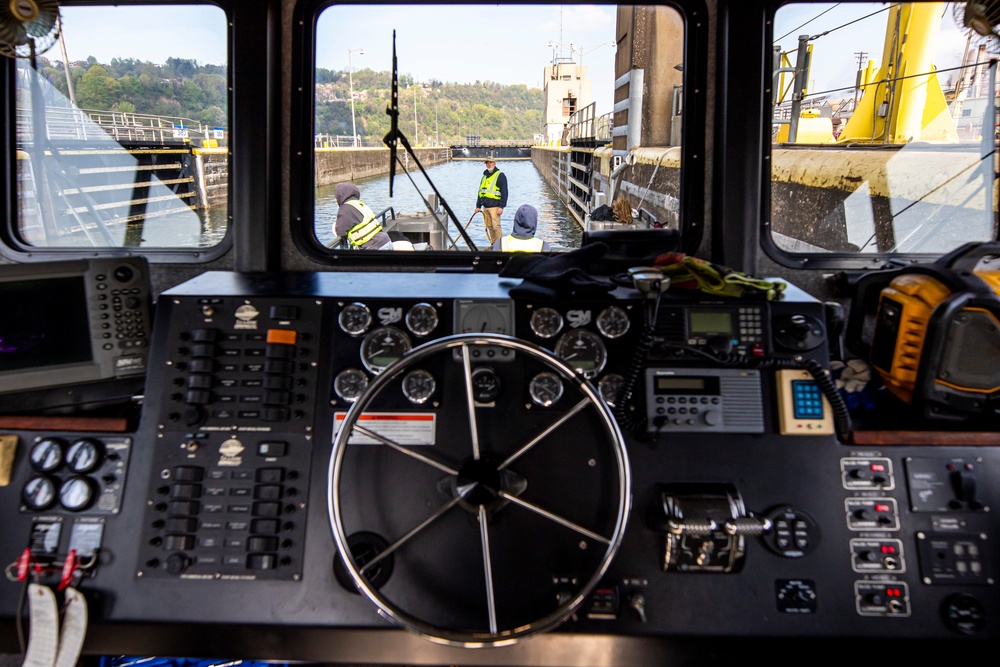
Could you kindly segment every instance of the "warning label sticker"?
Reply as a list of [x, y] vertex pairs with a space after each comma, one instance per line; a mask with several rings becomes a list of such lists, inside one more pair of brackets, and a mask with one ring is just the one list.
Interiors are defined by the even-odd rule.
[[[381, 444], [380, 441], [362, 432], [359, 427], [371, 432], [376, 433], [398, 445], [435, 445], [436, 415], [429, 413], [393, 413], [372, 412], [362, 414], [357, 420], [348, 444]], [[337, 411], [334, 418], [334, 440], [336, 440], [347, 413]]]

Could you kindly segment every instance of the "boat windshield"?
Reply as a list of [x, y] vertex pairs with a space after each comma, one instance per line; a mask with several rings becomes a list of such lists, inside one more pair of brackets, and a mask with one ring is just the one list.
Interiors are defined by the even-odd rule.
[[790, 4], [779, 8], [774, 19], [770, 215], [765, 220], [772, 246], [779, 254], [839, 253], [849, 255], [940, 254], [966, 243], [997, 239], [996, 151], [998, 132], [996, 109], [996, 35], [982, 36], [966, 26], [967, 3]]
[[[579, 247], [586, 233], [611, 230], [678, 230], [682, 220], [679, 185], [685, 32], [683, 16], [671, 6], [501, 4], [493, 5], [331, 5], [317, 16], [315, 33], [312, 165], [313, 186], [308, 194], [314, 242], [325, 251], [405, 249], [460, 252], [512, 249], [499, 239], [535, 235], [544, 245], [521, 245], [526, 249], [544, 248], [556, 252]], [[642, 95], [659, 99], [653, 122], [638, 110], [653, 104]], [[395, 82], [395, 161], [385, 141], [393, 135], [393, 86]], [[363, 201], [367, 208], [359, 212], [352, 199]], [[366, 215], [376, 217], [376, 224], [364, 226]]]
[[[202, 249], [220, 245], [228, 229], [228, 23], [224, 11], [215, 5], [125, 6], [64, 6], [55, 13], [54, 9], [44, 8], [39, 19], [52, 29], [11, 49], [16, 57], [16, 127], [17, 215], [10, 228], [15, 241], [27, 249], [132, 248]], [[177, 26], [184, 26], [185, 39], [176, 39]]]

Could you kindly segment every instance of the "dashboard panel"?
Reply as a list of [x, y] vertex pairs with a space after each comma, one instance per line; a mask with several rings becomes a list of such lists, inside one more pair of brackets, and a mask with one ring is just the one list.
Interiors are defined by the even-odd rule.
[[[187, 655], [289, 660], [488, 664], [633, 664], [663, 659], [682, 641], [712, 646], [739, 639], [941, 641], [948, 646], [1000, 637], [1000, 598], [996, 586], [1000, 450], [987, 442], [941, 447], [911, 445], [904, 436], [875, 445], [849, 443], [836, 434], [842, 418], [809, 368], [828, 367], [831, 347], [824, 304], [790, 285], [779, 300], [722, 300], [669, 293], [659, 299], [625, 285], [604, 294], [536, 302], [509, 292], [520, 283], [491, 275], [358, 273], [283, 275], [207, 273], [162, 294], [157, 307], [141, 421], [134, 433], [6, 428], [0, 434], [12, 455], [10, 482], [0, 488], [0, 515], [6, 536], [0, 548], [9, 580], [0, 588], [1, 650], [16, 651], [20, 564], [38, 584], [59, 587], [70, 551], [79, 560], [67, 580], [87, 598], [91, 627], [83, 650], [89, 654]], [[352, 550], [347, 565], [338, 543]]]

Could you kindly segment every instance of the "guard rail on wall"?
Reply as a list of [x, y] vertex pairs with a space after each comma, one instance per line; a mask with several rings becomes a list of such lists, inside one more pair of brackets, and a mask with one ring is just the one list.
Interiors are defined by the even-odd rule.
[[[46, 106], [45, 111], [46, 139], [54, 140], [102, 141], [109, 138], [119, 142], [182, 143], [198, 142], [203, 146], [216, 146], [225, 143], [229, 132], [223, 128], [210, 126], [195, 120], [181, 117], [157, 116], [132, 113]], [[19, 143], [28, 143], [34, 141], [32, 113], [18, 108], [16, 116], [17, 136]]]

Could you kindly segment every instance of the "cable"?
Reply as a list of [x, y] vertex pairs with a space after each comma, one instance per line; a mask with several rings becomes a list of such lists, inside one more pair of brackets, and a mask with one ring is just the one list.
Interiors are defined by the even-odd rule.
[[826, 10], [817, 15], [811, 19], [791, 30], [784, 35], [775, 39], [774, 41], [777, 42], [797, 31], [803, 27], [814, 21], [823, 15], [831, 11], [840, 5], [842, 3], [837, 3]]
[[839, 438], [843, 441], [847, 440], [852, 429], [852, 424], [849, 412], [841, 394], [837, 389], [831, 374], [824, 366], [814, 359], [809, 359], [804, 361], [804, 368], [812, 374], [818, 386], [830, 403], [833, 414], [835, 429]]

